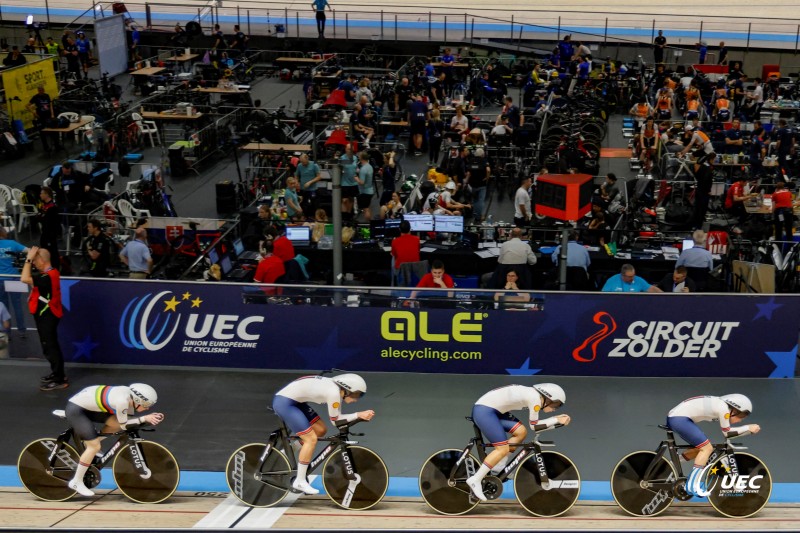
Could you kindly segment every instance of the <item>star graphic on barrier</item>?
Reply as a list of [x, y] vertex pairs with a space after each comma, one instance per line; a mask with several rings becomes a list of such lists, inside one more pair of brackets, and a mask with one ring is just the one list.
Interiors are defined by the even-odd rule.
[[755, 305], [759, 310], [755, 317], [752, 320], [754, 321], [762, 317], [766, 318], [767, 320], [771, 320], [773, 312], [779, 308], [783, 306], [783, 304], [776, 304], [774, 301], [774, 297], [772, 297], [765, 303]]
[[166, 306], [164, 310], [165, 312], [170, 311], [177, 311], [177, 305], [181, 302], [174, 297], [174, 294], [170, 300], [166, 300], [163, 302]]
[[335, 367], [353, 355], [360, 351], [357, 349], [345, 348], [339, 347], [338, 328], [334, 328], [323, 342], [317, 346], [307, 347], [300, 347], [296, 348], [297, 353], [308, 362], [310, 368], [328, 368]]
[[195, 298], [195, 299], [191, 301], [192, 305], [191, 307], [194, 308], [199, 308], [201, 303], [204, 302], [198, 297]]
[[776, 366], [772, 373], [767, 377], [772, 378], [793, 378], [795, 374], [795, 362], [797, 354], [798, 346], [797, 344], [792, 349], [786, 352], [765, 352], [766, 354]]
[[182, 300], [188, 300], [192, 297], [191, 296], [190, 292], [186, 291], [182, 296]]
[[77, 342], [72, 342], [75, 348], [75, 351], [73, 355], [73, 361], [77, 361], [83, 359], [90, 361], [92, 360], [92, 351], [100, 344], [91, 340], [91, 335], [87, 334], [83, 341]]
[[507, 368], [506, 371], [511, 375], [527, 376], [531, 376], [539, 373], [543, 369], [534, 369], [530, 368], [530, 358], [529, 356], [519, 368]]
[[718, 470], [719, 470], [718, 467], [714, 466], [716, 467], [711, 468], [710, 471], [711, 474], [717, 474]]
[[72, 286], [77, 284], [80, 280], [68, 280], [62, 279], [60, 283], [61, 293], [62, 306], [67, 310], [71, 310], [71, 295], [70, 290]]

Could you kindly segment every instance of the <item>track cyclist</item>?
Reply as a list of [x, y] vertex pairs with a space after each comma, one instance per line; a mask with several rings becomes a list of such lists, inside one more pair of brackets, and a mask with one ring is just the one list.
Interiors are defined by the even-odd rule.
[[[475, 496], [482, 501], [487, 501], [482, 488], [482, 480], [491, 471], [498, 472], [504, 468], [508, 460], [509, 453], [515, 449], [515, 445], [523, 442], [527, 434], [525, 426], [508, 411], [528, 408], [529, 412], [529, 425], [535, 431], [541, 431], [552, 428], [558, 423], [565, 425], [569, 424], [571, 418], [565, 414], [539, 420], [539, 412], [550, 413], [562, 406], [567, 399], [562, 387], [552, 383], [543, 383], [531, 386], [510, 385], [493, 389], [482, 396], [473, 406], [472, 415], [473, 421], [480, 429], [494, 448], [486, 457], [478, 471], [465, 481]], [[506, 437], [507, 433], [511, 434], [511, 438]]]
[[277, 392], [273, 400], [273, 410], [286, 424], [292, 433], [297, 434], [303, 444], [298, 454], [297, 475], [292, 485], [294, 489], [309, 495], [319, 494], [318, 490], [310, 486], [306, 477], [307, 471], [318, 439], [326, 434], [326, 426], [317, 413], [306, 402], [327, 404], [330, 420], [334, 423], [340, 420], [350, 422], [360, 419], [368, 421], [374, 417], [374, 411], [368, 410], [346, 415], [341, 415], [341, 402], [354, 403], [367, 392], [367, 387], [363, 378], [356, 374], [348, 373], [333, 377], [307, 376], [293, 381]]
[[99, 385], [86, 387], [69, 399], [65, 412], [67, 418], [76, 435], [84, 441], [85, 449], [79, 459], [79, 463], [74, 476], [67, 486], [84, 496], [94, 496], [94, 492], [85, 486], [83, 479], [92, 462], [101, 449], [101, 441], [106, 437], [100, 436], [94, 424], [103, 423], [102, 433], [114, 433], [133, 425], [147, 424], [155, 426], [165, 419], [163, 413], [151, 413], [138, 417], [129, 416], [147, 410], [157, 402], [157, 394], [154, 388], [147, 384], [135, 383], [128, 386], [109, 386]]
[[760, 425], [754, 424], [734, 427], [730, 425], [742, 422], [752, 411], [752, 404], [749, 398], [741, 394], [730, 394], [721, 396], [700, 396], [689, 398], [670, 410], [667, 419], [667, 425], [687, 442], [695, 448], [683, 453], [684, 460], [694, 460], [694, 465], [685, 485], [686, 493], [704, 498], [709, 494], [705, 486], [706, 473], [708, 460], [713, 451], [713, 446], [710, 441], [698, 426], [696, 422], [719, 420], [721, 430], [726, 438], [757, 434], [760, 430]]

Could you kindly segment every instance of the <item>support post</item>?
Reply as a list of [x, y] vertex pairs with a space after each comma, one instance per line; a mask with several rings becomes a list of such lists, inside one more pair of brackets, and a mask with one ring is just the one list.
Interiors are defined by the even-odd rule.
[[561, 241], [561, 246], [559, 256], [559, 291], [566, 291], [567, 273], [567, 258], [568, 240], [570, 228], [569, 226], [565, 226], [562, 230]]

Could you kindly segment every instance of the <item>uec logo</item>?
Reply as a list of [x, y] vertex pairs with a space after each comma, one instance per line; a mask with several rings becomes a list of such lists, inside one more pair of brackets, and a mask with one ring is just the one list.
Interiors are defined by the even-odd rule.
[[[160, 350], [169, 344], [178, 331], [183, 317], [177, 310], [183, 303], [199, 310], [203, 301], [198, 297], [192, 298], [191, 293], [184, 293], [180, 300], [170, 291], [163, 291], [155, 294], [149, 293], [141, 297], [137, 297], [130, 301], [123, 312], [119, 326], [119, 333], [122, 344], [129, 348], [152, 351]], [[189, 313], [184, 333], [188, 339], [202, 339], [210, 336], [213, 340], [225, 341], [237, 338], [243, 341], [257, 341], [261, 335], [247, 332], [248, 326], [254, 323], [263, 323], [264, 317], [252, 316], [242, 319], [237, 315], [222, 315]], [[163, 299], [169, 295], [170, 299]]]

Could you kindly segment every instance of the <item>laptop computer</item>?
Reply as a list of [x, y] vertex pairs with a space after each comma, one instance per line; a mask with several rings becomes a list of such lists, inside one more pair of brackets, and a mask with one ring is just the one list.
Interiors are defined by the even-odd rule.
[[250, 251], [245, 251], [243, 243], [241, 239], [236, 239], [233, 244], [234, 249], [238, 262], [256, 262], [260, 261], [261, 257], [258, 252]]
[[223, 279], [231, 281], [240, 282], [250, 281], [255, 273], [252, 269], [233, 268], [233, 264], [230, 255], [226, 254], [221, 258], [220, 263]]
[[286, 226], [286, 237], [291, 241], [293, 246], [298, 247], [309, 247], [311, 240], [311, 226]]

